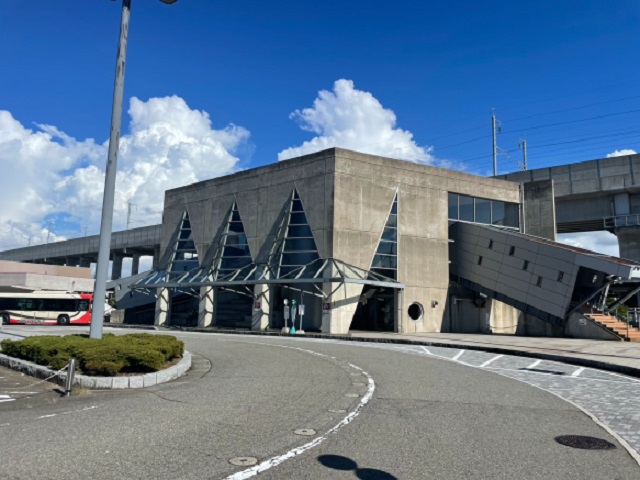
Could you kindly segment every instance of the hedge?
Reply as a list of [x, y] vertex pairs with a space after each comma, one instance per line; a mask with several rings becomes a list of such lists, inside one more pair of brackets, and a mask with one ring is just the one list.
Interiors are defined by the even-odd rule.
[[88, 375], [113, 376], [119, 373], [144, 373], [160, 370], [166, 363], [182, 356], [185, 344], [172, 336], [144, 334], [133, 334], [118, 336], [106, 333], [101, 340], [90, 338], [86, 335], [52, 336], [36, 336], [17, 341], [5, 340], [0, 342], [3, 354], [33, 362], [56, 370], [65, 366], [71, 357], [76, 358], [80, 373]]

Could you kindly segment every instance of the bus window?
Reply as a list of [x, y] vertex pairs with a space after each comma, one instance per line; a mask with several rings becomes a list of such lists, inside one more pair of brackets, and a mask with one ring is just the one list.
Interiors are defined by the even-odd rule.
[[0, 310], [17, 310], [18, 308], [18, 300], [15, 298], [0, 298]]
[[82, 299], [84, 300], [79, 300], [78, 303], [77, 311], [83, 312], [89, 310], [89, 306], [90, 304], [89, 300], [88, 300]]
[[17, 310], [29, 311], [33, 311], [36, 309], [36, 305], [34, 299], [24, 298], [22, 298], [17, 300], [18, 306]]

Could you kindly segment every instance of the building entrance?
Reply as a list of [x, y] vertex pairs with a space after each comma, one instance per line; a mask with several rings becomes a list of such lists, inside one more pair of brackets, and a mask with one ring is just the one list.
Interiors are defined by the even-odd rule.
[[393, 289], [370, 286], [365, 286], [351, 324], [351, 330], [377, 331], [394, 331], [394, 316], [395, 306]]

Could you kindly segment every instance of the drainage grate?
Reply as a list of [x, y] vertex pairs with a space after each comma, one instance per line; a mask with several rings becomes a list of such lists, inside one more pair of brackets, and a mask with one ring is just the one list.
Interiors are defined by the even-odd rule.
[[555, 440], [562, 445], [574, 448], [581, 449], [597, 450], [616, 449], [615, 445], [603, 439], [588, 436], [574, 435], [564, 435], [555, 437]]

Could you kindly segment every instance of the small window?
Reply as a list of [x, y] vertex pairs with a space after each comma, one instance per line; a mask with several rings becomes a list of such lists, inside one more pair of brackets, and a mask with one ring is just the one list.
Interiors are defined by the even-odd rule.
[[537, 283], [537, 287], [541, 287], [542, 285], [542, 280], [543, 280], [542, 276], [538, 276]]
[[564, 276], [564, 272], [560, 271], [559, 270], [557, 280], [558, 282], [562, 282]]
[[493, 240], [491, 239], [490, 238], [488, 248], [491, 249], [492, 249], [493, 245]]
[[481, 256], [478, 257], [478, 261], [477, 263], [478, 265], [482, 265], [482, 263], [483, 257]]
[[513, 256], [515, 252], [515, 247], [513, 246], [511, 246], [509, 250], [509, 256]]
[[523, 270], [527, 270], [529, 265], [529, 261], [527, 260], [525, 260], [523, 264]]

